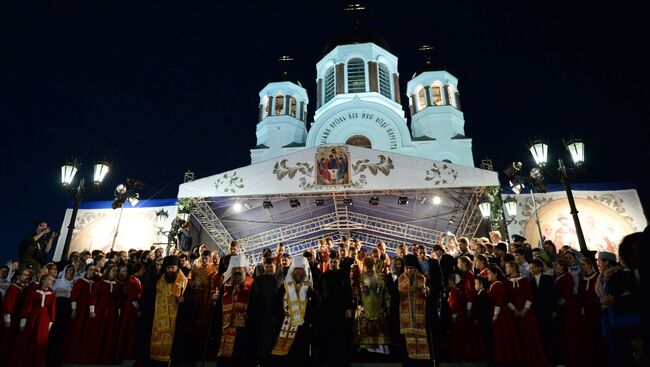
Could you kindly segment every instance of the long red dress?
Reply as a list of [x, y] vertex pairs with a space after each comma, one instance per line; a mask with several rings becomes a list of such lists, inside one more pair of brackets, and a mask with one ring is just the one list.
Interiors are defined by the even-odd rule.
[[140, 281], [136, 276], [132, 275], [128, 279], [125, 285], [125, 295], [124, 302], [122, 306], [122, 314], [117, 349], [117, 358], [120, 360], [134, 360], [133, 348], [137, 331], [138, 320], [137, 313], [140, 306], [139, 302], [142, 296], [143, 289]]
[[96, 311], [98, 320], [100, 324], [99, 334], [98, 361], [102, 364], [118, 364], [115, 362], [121, 362], [115, 352], [117, 348], [119, 333], [121, 308], [123, 304], [124, 288], [122, 285], [114, 281], [106, 280], [99, 281]]
[[64, 346], [63, 362], [70, 363], [93, 363], [96, 355], [96, 348], [98, 333], [98, 318], [90, 319], [90, 313], [95, 311], [98, 289], [98, 285], [95, 281], [85, 278], [80, 278], [74, 283], [70, 297], [72, 309], [76, 311], [76, 317], [70, 320], [69, 327], [66, 334]]
[[[20, 316], [19, 314], [23, 296], [23, 288], [13, 282], [7, 289], [2, 305], [2, 313], [3, 317], [2, 324], [2, 335], [0, 347], [0, 365], [4, 366], [8, 363], [14, 342], [18, 329]], [[5, 327], [5, 322], [9, 321], [9, 327]]]
[[[480, 331], [477, 324], [475, 323], [476, 317], [474, 306], [476, 300], [475, 277], [472, 272], [468, 271], [461, 274], [461, 280], [459, 287], [461, 292], [463, 312], [465, 314], [461, 324], [465, 335], [464, 352], [467, 360], [478, 361], [484, 361], [488, 359], [488, 354], [479, 336]], [[468, 307], [470, 310], [469, 316], [467, 316], [467, 311]]]
[[592, 361], [594, 366], [605, 366], [607, 362], [607, 348], [604, 342], [601, 325], [601, 311], [599, 298], [595, 291], [595, 285], [598, 278], [599, 274], [594, 272], [591, 276], [583, 277], [579, 280], [578, 296], [579, 302], [582, 308], [585, 320], [587, 336], [589, 350], [593, 352], [593, 356]]
[[506, 291], [503, 283], [499, 281], [495, 281], [491, 285], [488, 293], [492, 308], [492, 315], [497, 315], [497, 320], [492, 322], [494, 349], [494, 364], [498, 365], [505, 364], [515, 364], [520, 363], [522, 359], [520, 353], [520, 343], [516, 332], [514, 320], [506, 305]]
[[573, 295], [574, 283], [573, 277], [570, 273], [564, 272], [556, 278], [556, 290], [558, 294], [558, 317], [560, 325], [560, 330], [563, 334], [565, 362], [567, 366], [583, 366], [590, 365], [590, 355], [586, 343], [586, 337], [585, 324], [581, 314], [580, 307], [577, 298]]
[[465, 305], [462, 300], [461, 290], [457, 288], [454, 288], [449, 291], [448, 301], [451, 321], [449, 319], [450, 329], [451, 357], [455, 361], [459, 361], [467, 358], [466, 343], [464, 332], [464, 324], [466, 317]]
[[[530, 284], [526, 278], [522, 277], [508, 279], [510, 280], [506, 283], [507, 294], [509, 303], [508, 306], [513, 313], [513, 316], [521, 343], [522, 351], [523, 365], [529, 367], [546, 367], [547, 363], [543, 343], [540, 335], [536, 318], [533, 311], [530, 309], [534, 300], [534, 296]], [[521, 311], [525, 308], [528, 310], [524, 316], [520, 316], [514, 315], [514, 309]]]
[[51, 325], [54, 321], [56, 300], [55, 294], [49, 290], [45, 291], [38, 289], [27, 294], [20, 312], [21, 319], [20, 324], [25, 326], [24, 330], [19, 332], [12, 353], [11, 361], [8, 366], [16, 366], [45, 367], [47, 359], [47, 351], [49, 332]]

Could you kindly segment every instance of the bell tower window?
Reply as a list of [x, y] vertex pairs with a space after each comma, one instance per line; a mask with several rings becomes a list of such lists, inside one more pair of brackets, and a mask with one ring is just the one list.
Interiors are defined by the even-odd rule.
[[447, 85], [446, 88], [449, 104], [456, 108], [457, 108], [456, 96], [452, 85]]
[[262, 119], [266, 118], [269, 114], [270, 107], [269, 104], [269, 97], [265, 97], [263, 98], [262, 113]]
[[274, 115], [281, 115], [283, 114], [284, 104], [284, 96], [285, 95], [279, 94], [275, 97], [275, 108]]
[[297, 101], [295, 97], [290, 97], [290, 116], [295, 118], [296, 117], [297, 109]]
[[426, 99], [425, 90], [424, 88], [420, 88], [417, 95], [417, 103], [418, 111], [420, 111], [426, 108], [427, 104]]
[[348, 69], [347, 71], [348, 83], [348, 93], [362, 93], [366, 91], [365, 80], [365, 70], [364, 61], [359, 58], [354, 58], [349, 61], [347, 65]]
[[379, 90], [380, 94], [387, 98], [391, 99], [390, 80], [390, 74], [387, 66], [382, 63], [378, 63], [378, 68]]
[[433, 84], [431, 91], [434, 105], [439, 106], [443, 104], [442, 99], [442, 95], [440, 86], [436, 84]]
[[346, 140], [346, 144], [349, 145], [367, 148], [372, 148], [372, 146], [371, 142], [367, 137], [360, 135], [356, 135], [351, 137]]
[[326, 103], [332, 99], [335, 95], [335, 71], [333, 66], [332, 66], [327, 69], [325, 76], [325, 86], [324, 103]]

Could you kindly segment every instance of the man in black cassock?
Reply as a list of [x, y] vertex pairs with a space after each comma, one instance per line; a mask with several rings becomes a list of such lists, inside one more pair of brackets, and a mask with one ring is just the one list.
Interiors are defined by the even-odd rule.
[[322, 331], [322, 346], [326, 352], [322, 356], [323, 366], [343, 366], [347, 365], [349, 358], [347, 351], [348, 335], [350, 331], [348, 327], [349, 321], [352, 316], [352, 292], [350, 283], [349, 270], [347, 275], [344, 270], [339, 269], [339, 254], [332, 250], [329, 255], [329, 266], [327, 271], [323, 273], [317, 288], [322, 300], [322, 309], [320, 317], [323, 325], [325, 326]]
[[272, 350], [271, 362], [273, 366], [283, 366], [298, 367], [314, 365], [320, 360], [318, 347], [320, 341], [318, 332], [322, 329], [318, 318], [321, 303], [319, 295], [313, 286], [309, 262], [304, 256], [299, 255], [294, 257], [287, 276], [282, 287], [279, 288], [276, 298], [275, 312], [277, 322], [275, 335], [277, 336]]
[[274, 325], [276, 324], [275, 314], [276, 294], [279, 288], [283, 283], [278, 281], [274, 258], [266, 258], [263, 263], [264, 273], [260, 275], [256, 278], [251, 291], [249, 305], [250, 313], [254, 327], [253, 333], [256, 338], [256, 358], [258, 366], [263, 367], [268, 366], [272, 348], [273, 348], [276, 338]]

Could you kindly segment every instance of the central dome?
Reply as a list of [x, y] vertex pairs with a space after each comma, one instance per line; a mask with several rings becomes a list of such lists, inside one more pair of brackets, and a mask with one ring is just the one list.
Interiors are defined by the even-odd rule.
[[330, 41], [326, 46], [324, 50], [324, 56], [338, 46], [342, 45], [372, 43], [390, 52], [390, 48], [385, 40], [375, 32], [364, 28], [355, 27], [355, 28], [341, 32]]

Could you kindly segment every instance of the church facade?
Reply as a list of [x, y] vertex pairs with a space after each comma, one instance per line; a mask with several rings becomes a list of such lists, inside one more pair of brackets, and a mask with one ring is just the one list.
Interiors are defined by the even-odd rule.
[[[251, 163], [257, 163], [321, 145], [345, 144], [474, 167], [471, 138], [466, 137], [464, 131], [464, 117], [460, 107], [457, 78], [430, 61], [421, 69], [415, 72], [407, 84], [406, 95], [402, 95], [399, 86], [398, 58], [392, 54], [386, 42], [375, 33], [357, 29], [338, 35], [326, 46], [324, 56], [316, 65], [316, 111], [312, 122], [307, 122], [308, 102], [307, 92], [298, 80], [292, 78], [286, 73], [272, 80], [260, 91], [259, 116], [256, 132], [257, 146], [251, 150]], [[401, 102], [403, 97], [408, 98], [411, 118], [410, 130]]]

